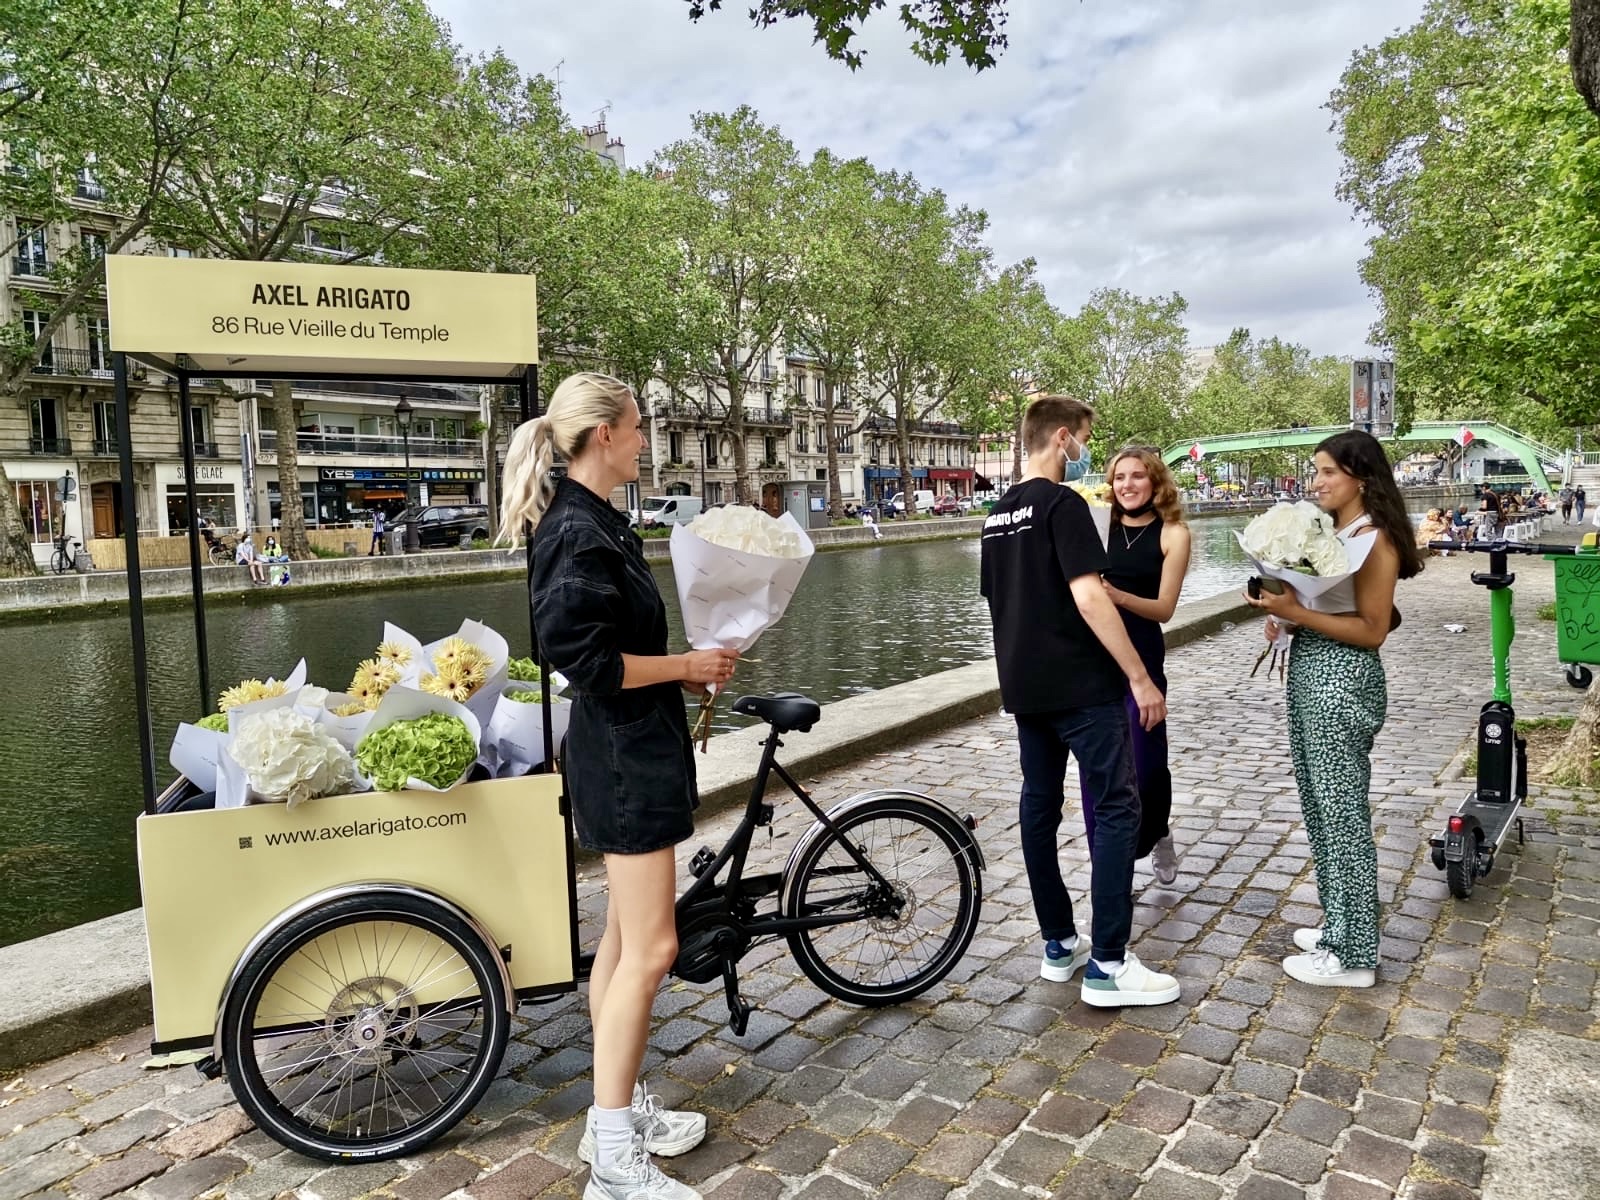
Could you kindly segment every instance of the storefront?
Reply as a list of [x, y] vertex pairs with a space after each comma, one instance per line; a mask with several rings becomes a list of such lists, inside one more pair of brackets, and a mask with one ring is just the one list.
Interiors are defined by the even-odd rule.
[[[24, 528], [31, 543], [36, 564], [43, 568], [48, 566], [54, 538], [64, 533], [81, 540], [83, 535], [76, 466], [72, 461], [30, 458], [2, 463], [13, 494], [17, 503]], [[71, 501], [63, 505], [59, 496], [60, 480], [69, 475], [73, 480]]]
[[[239, 464], [201, 462], [196, 464], [195, 501], [199, 514], [208, 519], [220, 530], [237, 530], [243, 515], [243, 470]], [[157, 492], [160, 499], [159, 516], [162, 535], [183, 534], [189, 527], [189, 512], [183, 464], [156, 464], [155, 471]]]
[[[380, 510], [394, 516], [409, 503], [478, 503], [486, 475], [482, 468], [439, 468], [411, 467], [319, 467], [315, 484], [301, 483], [306, 522], [314, 527], [369, 522], [373, 512]], [[268, 492], [272, 516], [279, 517], [278, 484], [269, 481]]]
[[[901, 491], [902, 473], [900, 466], [867, 466], [863, 468], [864, 488], [864, 499], [870, 502], [885, 502]], [[913, 490], [929, 487], [930, 470], [926, 467], [913, 467], [910, 472], [913, 482]]]
[[973, 490], [974, 472], [972, 468], [931, 468], [928, 473], [931, 489], [938, 495], [949, 494], [958, 497], [971, 497]]
[[469, 504], [481, 502], [485, 472], [483, 468], [422, 468], [422, 499], [425, 503], [448, 504]]

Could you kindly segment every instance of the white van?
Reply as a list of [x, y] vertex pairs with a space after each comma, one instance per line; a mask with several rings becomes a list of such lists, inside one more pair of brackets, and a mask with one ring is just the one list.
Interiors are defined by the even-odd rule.
[[[914, 493], [916, 509], [919, 514], [927, 514], [931, 509], [935, 501], [935, 494], [932, 490], [916, 489]], [[906, 511], [905, 493], [901, 492], [896, 492], [889, 503], [896, 515], [904, 515]]]
[[667, 497], [649, 497], [643, 500], [639, 523], [644, 529], [676, 524], [687, 524], [702, 511], [702, 499], [690, 496], [671, 496]]

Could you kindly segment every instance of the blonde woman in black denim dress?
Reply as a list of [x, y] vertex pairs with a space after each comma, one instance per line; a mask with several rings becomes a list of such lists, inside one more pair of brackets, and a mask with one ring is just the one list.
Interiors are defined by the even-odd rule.
[[[547, 661], [570, 680], [573, 705], [564, 761], [579, 843], [605, 857], [608, 892], [606, 925], [590, 979], [590, 1009], [594, 1030], [594, 1096], [579, 1154], [593, 1165], [585, 1200], [697, 1200], [698, 1192], [661, 1174], [649, 1157], [683, 1154], [704, 1139], [704, 1116], [663, 1110], [638, 1081], [655, 993], [676, 957], [674, 846], [691, 835], [698, 790], [683, 694], [731, 680], [738, 652], [717, 650], [669, 654], [666, 609], [637, 537], [608, 499], [614, 490], [637, 479], [643, 442], [639, 408], [628, 386], [607, 376], [580, 372], [557, 387], [546, 415], [520, 426], [507, 453], [501, 530], [513, 536], [526, 524], [534, 526], [532, 596], [535, 629]], [[552, 475], [556, 452], [568, 461], [564, 479]]]

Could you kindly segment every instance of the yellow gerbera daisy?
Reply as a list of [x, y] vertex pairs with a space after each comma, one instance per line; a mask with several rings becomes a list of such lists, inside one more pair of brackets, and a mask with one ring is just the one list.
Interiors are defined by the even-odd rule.
[[369, 659], [363, 661], [358, 667], [347, 690], [349, 694], [359, 699], [366, 709], [375, 709], [378, 703], [389, 688], [399, 681], [400, 673], [398, 668], [387, 662], [380, 660]]
[[367, 711], [366, 705], [360, 700], [339, 705], [330, 710], [333, 714], [340, 717], [352, 717]]
[[461, 678], [454, 675], [435, 674], [423, 676], [421, 683], [422, 690], [431, 694], [443, 697], [456, 702], [463, 702], [470, 697], [474, 689]]
[[437, 672], [440, 676], [458, 680], [466, 684], [474, 691], [483, 685], [487, 678], [487, 664], [481, 660], [481, 655], [477, 659], [467, 656], [463, 656], [452, 663], [439, 668]]
[[465, 654], [476, 653], [476, 648], [464, 639], [457, 637], [452, 637], [445, 640], [438, 649], [434, 652], [433, 659], [435, 667], [440, 668], [457, 661]]
[[235, 707], [265, 699], [283, 695], [287, 686], [282, 682], [265, 683], [257, 679], [248, 679], [227, 690], [220, 696], [218, 706], [220, 711], [225, 712]]
[[412, 652], [408, 647], [396, 642], [387, 641], [380, 644], [377, 649], [378, 658], [401, 667], [408, 665], [412, 658]]

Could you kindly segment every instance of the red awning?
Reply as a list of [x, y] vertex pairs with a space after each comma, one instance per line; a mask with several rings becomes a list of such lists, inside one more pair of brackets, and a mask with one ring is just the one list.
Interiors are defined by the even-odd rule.
[[929, 478], [935, 480], [961, 480], [972, 479], [974, 472], [971, 468], [929, 468]]

